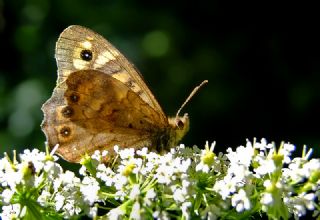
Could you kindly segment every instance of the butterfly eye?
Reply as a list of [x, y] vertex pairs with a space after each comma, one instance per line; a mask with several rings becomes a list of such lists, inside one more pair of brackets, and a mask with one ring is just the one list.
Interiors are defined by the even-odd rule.
[[184, 123], [180, 120], [178, 120], [177, 123], [177, 125], [179, 129], [183, 129], [184, 125]]
[[91, 61], [93, 57], [92, 51], [90, 50], [84, 49], [86, 50], [82, 50], [80, 54], [81, 59], [85, 61]]

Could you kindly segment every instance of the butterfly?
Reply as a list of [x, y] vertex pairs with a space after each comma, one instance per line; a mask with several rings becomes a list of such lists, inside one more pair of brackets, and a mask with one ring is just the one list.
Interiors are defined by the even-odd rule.
[[[100, 35], [89, 29], [78, 25], [72, 25], [65, 29], [57, 40], [55, 54], [58, 70], [57, 82], [52, 95], [42, 106], [44, 117], [41, 127], [45, 134], [49, 148], [59, 145], [56, 153], [69, 162], [79, 162], [85, 154], [91, 155], [96, 150], [108, 150], [111, 155], [115, 145], [124, 148], [131, 147], [137, 149], [145, 147], [159, 151], [164, 151], [176, 145], [189, 130], [189, 117], [185, 113], [181, 118], [179, 115], [180, 109], [175, 117], [168, 118], [134, 66], [110, 43]], [[194, 91], [200, 88], [199, 85]]]

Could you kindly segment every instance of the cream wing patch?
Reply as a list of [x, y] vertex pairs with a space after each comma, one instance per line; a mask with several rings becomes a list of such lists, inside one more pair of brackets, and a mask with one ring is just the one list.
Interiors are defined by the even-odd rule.
[[99, 54], [94, 63], [93, 67], [96, 69], [97, 69], [103, 66], [107, 63], [112, 60], [115, 60], [116, 58], [112, 53], [108, 51], [105, 51], [100, 54]]
[[82, 42], [81, 45], [84, 49], [91, 50], [92, 46], [92, 43], [89, 41], [84, 41], [86, 42]]
[[148, 103], [148, 98], [146, 94], [144, 93], [143, 92], [141, 87], [134, 81], [132, 79], [128, 73], [126, 72], [119, 72], [112, 75], [112, 76], [118, 80], [125, 84], [133, 91], [139, 95], [144, 101]]

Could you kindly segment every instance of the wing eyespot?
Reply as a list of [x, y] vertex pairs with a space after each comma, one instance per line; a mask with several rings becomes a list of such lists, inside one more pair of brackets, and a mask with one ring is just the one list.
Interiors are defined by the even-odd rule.
[[85, 61], [91, 61], [93, 57], [93, 54], [91, 50], [85, 49], [81, 51], [80, 54], [81, 59]]
[[66, 118], [69, 118], [73, 116], [74, 115], [74, 111], [72, 107], [68, 106], [65, 106], [61, 111], [62, 115]]
[[73, 94], [70, 95], [69, 98], [71, 102], [76, 103], [79, 101], [80, 97], [78, 94], [73, 93]]
[[62, 127], [59, 132], [62, 137], [66, 137], [65, 138], [70, 136], [71, 134], [71, 129], [70, 128], [65, 126], [66, 127]]

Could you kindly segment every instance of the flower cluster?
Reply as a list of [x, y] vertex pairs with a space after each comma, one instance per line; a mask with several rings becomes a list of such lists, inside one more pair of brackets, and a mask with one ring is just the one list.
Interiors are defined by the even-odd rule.
[[320, 190], [320, 159], [311, 159], [312, 151], [304, 149], [301, 157], [291, 157], [295, 148], [293, 144], [282, 143], [279, 148], [263, 139], [259, 141], [247, 141], [246, 146], [240, 146], [233, 150], [229, 148], [226, 153], [214, 153], [215, 142], [210, 147], [207, 142], [203, 150], [195, 146], [191, 149], [181, 145], [162, 155], [149, 151], [145, 148], [139, 150], [129, 149], [120, 149], [115, 145], [115, 154], [111, 158], [106, 151], [101, 152], [97, 151], [92, 155], [83, 157], [79, 174], [64, 170], [57, 162], [57, 157], [52, 154], [41, 152], [37, 149], [24, 151], [20, 156], [19, 161], [15, 156], [11, 160], [7, 154], [0, 161], [0, 204], [2, 208], [1, 219], [17, 219], [21, 218], [40, 219], [53, 219], [80, 218], [85, 215], [95, 219], [103, 218], [114, 219], [212, 219], [223, 218], [230, 219], [255, 217], [263, 215], [273, 219], [288, 219], [292, 217], [297, 218], [309, 214], [319, 218], [320, 208], [319, 204]]

